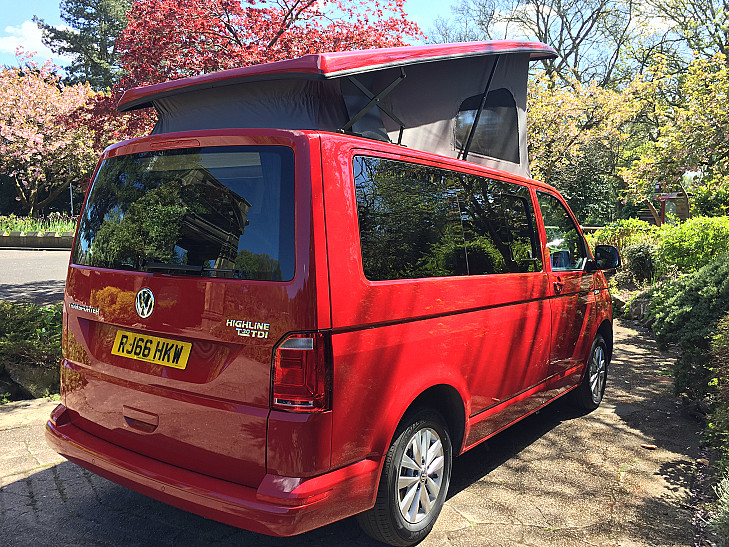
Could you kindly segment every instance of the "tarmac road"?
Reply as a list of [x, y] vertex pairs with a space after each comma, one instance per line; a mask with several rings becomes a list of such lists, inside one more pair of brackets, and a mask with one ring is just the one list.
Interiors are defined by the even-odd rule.
[[18, 250], [0, 249], [0, 301], [29, 301], [41, 305], [62, 302], [66, 276], [70, 255], [70, 250]]
[[[432, 534], [420, 545], [424, 547], [449, 546], [676, 546], [693, 544], [691, 485], [696, 467], [700, 425], [684, 413], [672, 393], [672, 379], [667, 374], [673, 359], [657, 350], [650, 334], [631, 323], [616, 324], [616, 349], [603, 405], [592, 414], [581, 415], [563, 403], [553, 404], [455, 460], [448, 500]], [[157, 502], [89, 473], [53, 453], [43, 441], [43, 424], [55, 404], [38, 400], [0, 406], [0, 545], [16, 546], [99, 545], [173, 545], [372, 546], [376, 544], [362, 533], [352, 518], [294, 538], [270, 538], [223, 525]]]

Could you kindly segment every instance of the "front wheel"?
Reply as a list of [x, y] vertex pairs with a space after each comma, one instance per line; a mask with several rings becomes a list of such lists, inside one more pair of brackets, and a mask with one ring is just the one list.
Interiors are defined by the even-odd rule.
[[419, 542], [431, 531], [443, 506], [449, 485], [452, 462], [452, 449], [450, 439], [442, 418], [436, 411], [422, 410], [417, 412], [398, 429], [386, 456], [375, 505], [372, 509], [358, 516], [358, 521], [365, 532], [376, 540], [395, 546], [408, 546]]
[[594, 410], [600, 405], [605, 390], [609, 360], [607, 346], [605, 341], [601, 334], [597, 334], [592, 345], [590, 355], [582, 382], [573, 392], [573, 401], [578, 407], [589, 410]]

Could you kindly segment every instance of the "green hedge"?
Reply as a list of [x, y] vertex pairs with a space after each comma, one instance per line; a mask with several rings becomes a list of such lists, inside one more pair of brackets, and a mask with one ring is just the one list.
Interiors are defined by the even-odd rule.
[[697, 271], [673, 280], [661, 282], [650, 291], [652, 298], [647, 315], [654, 322], [652, 327], [659, 345], [664, 347], [671, 344], [676, 344], [682, 349], [682, 354], [676, 365], [675, 376], [677, 392], [686, 394], [693, 398], [700, 398], [706, 395], [710, 376], [708, 367], [710, 344], [719, 320], [729, 311], [729, 254], [725, 254]]
[[617, 221], [607, 225], [595, 233], [590, 243], [612, 245], [618, 248], [622, 254], [627, 247], [642, 244], [657, 244], [660, 234], [660, 229], [656, 226], [635, 218], [630, 218]]
[[[62, 353], [61, 347], [62, 327], [62, 304], [40, 307], [33, 304], [4, 302], [0, 301], [0, 372], [3, 372], [5, 363], [12, 363], [18, 365], [36, 366], [51, 369], [58, 369]], [[52, 391], [57, 393], [60, 386], [54, 385]]]
[[716, 328], [711, 340], [711, 354], [710, 369], [712, 376], [710, 383], [711, 409], [708, 419], [709, 442], [720, 452], [720, 460], [724, 468], [729, 468], [729, 312], [717, 324]]
[[729, 217], [695, 217], [676, 225], [665, 225], [661, 228], [656, 253], [657, 262], [660, 273], [667, 273], [674, 269], [684, 273], [693, 272], [708, 264], [721, 255], [729, 252]]

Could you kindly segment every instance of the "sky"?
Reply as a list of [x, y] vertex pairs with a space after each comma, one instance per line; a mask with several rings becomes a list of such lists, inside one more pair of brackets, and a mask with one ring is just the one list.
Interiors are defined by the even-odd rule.
[[[36, 15], [47, 23], [58, 26], [62, 24], [59, 12], [60, 0], [0, 0], [0, 66], [7, 65], [17, 65], [15, 51], [18, 46], [22, 46], [26, 51], [37, 51], [36, 60], [42, 62], [51, 58], [55, 64], [62, 66], [67, 63], [65, 59], [54, 54], [42, 44], [40, 31], [32, 21], [33, 16]], [[429, 30], [438, 16], [449, 17], [452, 0], [405, 0], [405, 10], [412, 19], [425, 31]]]

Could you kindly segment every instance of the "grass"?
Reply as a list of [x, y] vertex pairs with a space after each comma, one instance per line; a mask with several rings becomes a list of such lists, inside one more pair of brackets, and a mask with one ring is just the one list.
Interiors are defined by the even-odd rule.
[[13, 231], [30, 232], [34, 231], [41, 232], [71, 232], [75, 230], [77, 217], [73, 217], [57, 213], [52, 213], [46, 217], [19, 217], [12, 214], [8, 216], [0, 216], [0, 233]]

